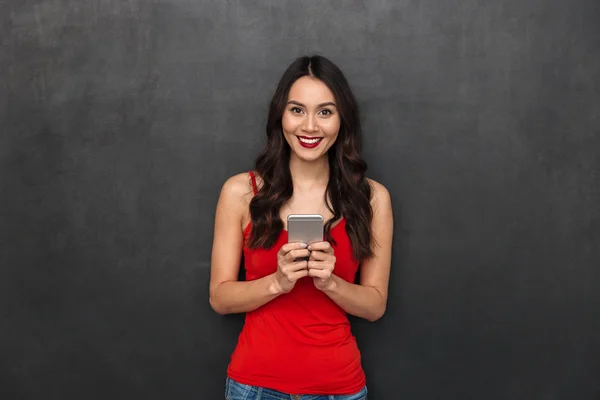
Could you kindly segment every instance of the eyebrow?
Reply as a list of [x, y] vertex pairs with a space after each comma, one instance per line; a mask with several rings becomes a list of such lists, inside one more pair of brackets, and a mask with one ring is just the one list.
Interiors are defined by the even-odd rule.
[[[318, 105], [317, 108], [325, 107], [326, 106], [330, 106], [337, 107], [335, 103], [331, 102], [327, 102]], [[293, 104], [304, 107], [306, 108], [307, 107], [303, 104], [299, 102], [294, 100], [290, 100], [289, 102], [288, 100], [288, 104]]]

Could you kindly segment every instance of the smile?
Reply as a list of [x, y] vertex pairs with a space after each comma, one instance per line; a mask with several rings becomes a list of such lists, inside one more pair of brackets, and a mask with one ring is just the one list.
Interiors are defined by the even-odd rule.
[[308, 148], [312, 148], [317, 147], [320, 142], [321, 142], [323, 138], [314, 138], [302, 137], [298, 136], [298, 139], [302, 147]]

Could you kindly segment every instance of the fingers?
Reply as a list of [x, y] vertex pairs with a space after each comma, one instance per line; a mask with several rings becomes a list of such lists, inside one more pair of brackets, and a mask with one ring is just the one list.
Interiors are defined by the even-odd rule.
[[312, 261], [308, 261], [307, 266], [308, 269], [327, 270], [333, 270], [333, 264], [329, 262]]
[[334, 255], [330, 253], [326, 253], [321, 251], [311, 251], [309, 260], [314, 261], [327, 261], [332, 263], [336, 263], [336, 259]]
[[282, 267], [282, 272], [285, 277], [289, 283], [295, 283], [299, 279], [308, 275], [307, 261], [300, 261], [291, 264], [287, 264], [283, 269]]
[[288, 287], [287, 292], [294, 286], [295, 282], [304, 277], [309, 276], [320, 279], [325, 282], [329, 280], [335, 267], [336, 257], [335, 259], [334, 251], [329, 242], [324, 241], [313, 243], [309, 245], [301, 242], [295, 242], [284, 244], [280, 249], [278, 254], [279, 274], [282, 285]]
[[299, 271], [306, 270], [308, 269], [307, 261], [296, 261], [298, 262], [284, 264], [279, 267], [282, 273], [290, 280], [290, 277], [295, 273]]
[[330, 243], [325, 241], [326, 242], [319, 242], [313, 243], [308, 246], [308, 250], [310, 251], [310, 255], [309, 260], [312, 261], [326, 261], [335, 264], [336, 260], [334, 254], [333, 248], [331, 247]]
[[328, 242], [316, 242], [318, 243], [313, 243], [308, 246], [308, 250], [310, 250], [310, 257], [307, 265], [309, 269], [309, 276], [317, 276], [312, 274], [312, 270], [319, 271], [323, 271], [316, 274], [325, 274], [322, 278], [328, 278], [335, 267], [336, 262], [336, 258], [334, 254], [333, 249]]
[[307, 249], [295, 249], [297, 250], [292, 250], [287, 253], [284, 258], [288, 262], [293, 262], [293, 260], [300, 258], [309, 257], [310, 253]]
[[298, 261], [287, 265], [285, 269], [287, 270], [285, 271], [291, 271], [293, 272], [301, 270], [305, 270], [308, 268], [307, 261], [302, 260], [304, 261]]
[[287, 275], [288, 280], [293, 283], [304, 277], [308, 276], [309, 274], [309, 270], [305, 267], [303, 267], [303, 268], [295, 272], [291, 273]]
[[321, 241], [323, 242], [318, 242], [312, 243], [308, 246], [308, 250], [313, 251], [320, 251], [325, 253], [332, 254], [334, 253], [333, 249], [329, 242], [325, 241]]
[[279, 255], [283, 257], [284, 256], [289, 252], [293, 250], [302, 249], [306, 249], [307, 245], [306, 243], [298, 242], [291, 242], [293, 243], [288, 243], [283, 245], [280, 249], [279, 251]]

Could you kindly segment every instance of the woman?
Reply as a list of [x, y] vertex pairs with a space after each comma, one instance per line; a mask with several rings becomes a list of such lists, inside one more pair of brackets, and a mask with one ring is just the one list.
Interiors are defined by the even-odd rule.
[[[326, 57], [300, 57], [288, 67], [281, 79], [271, 102], [267, 125], [267, 143], [265, 151], [258, 157], [254, 171], [233, 176], [223, 184], [216, 211], [210, 286], [210, 305], [219, 314], [246, 313], [246, 320], [227, 371], [226, 399], [366, 399], [367, 389], [359, 351], [346, 314], [374, 321], [380, 318], [386, 309], [393, 228], [390, 195], [384, 186], [365, 177], [366, 165], [360, 154], [360, 125], [356, 101], [342, 72]], [[286, 221], [289, 214], [322, 214], [325, 221], [325, 240], [317, 243], [287, 243]], [[237, 281], [242, 250], [245, 259], [246, 281]], [[360, 284], [355, 284], [355, 275], [360, 264]]]

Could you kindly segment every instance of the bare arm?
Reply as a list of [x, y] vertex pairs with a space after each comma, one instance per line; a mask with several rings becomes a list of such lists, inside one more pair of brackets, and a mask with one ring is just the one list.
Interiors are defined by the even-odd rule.
[[302, 244], [291, 244], [283, 246], [278, 255], [279, 267], [277, 272], [259, 279], [250, 281], [237, 281], [239, 270], [243, 245], [242, 218], [247, 212], [248, 202], [248, 186], [246, 174], [241, 174], [231, 178], [223, 185], [217, 205], [211, 261], [210, 293], [209, 302], [214, 311], [220, 314], [240, 313], [253, 311], [277, 297], [291, 290], [298, 279], [307, 275], [306, 262], [293, 263], [293, 258], [308, 255], [308, 251], [301, 248]]
[[[388, 191], [381, 185], [375, 182], [374, 186], [372, 230], [376, 244], [373, 256], [361, 264], [361, 279], [359, 285], [350, 283], [335, 275], [335, 270], [327, 280], [315, 279], [315, 285], [325, 293], [337, 304], [349, 314], [366, 319], [373, 322], [382, 317], [386, 309], [391, 260], [391, 251], [393, 232], [393, 226], [391, 200]], [[318, 271], [312, 276], [319, 278], [328, 274], [321, 275]]]

